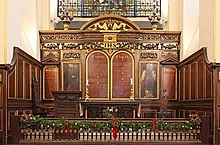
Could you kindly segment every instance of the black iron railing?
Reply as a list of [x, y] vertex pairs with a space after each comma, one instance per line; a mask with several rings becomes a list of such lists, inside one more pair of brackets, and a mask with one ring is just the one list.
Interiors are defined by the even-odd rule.
[[159, 16], [161, 16], [161, 0], [58, 0], [58, 5], [57, 16], [59, 17], [64, 13], [67, 11], [72, 13], [73, 17], [92, 17], [99, 16], [105, 14], [117, 14], [121, 16], [128, 17], [147, 17], [155, 12]]

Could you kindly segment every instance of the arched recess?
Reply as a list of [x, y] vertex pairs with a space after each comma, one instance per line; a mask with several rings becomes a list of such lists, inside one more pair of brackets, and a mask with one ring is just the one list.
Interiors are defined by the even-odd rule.
[[111, 95], [112, 100], [129, 100], [131, 96], [133, 96], [133, 84], [134, 68], [134, 61], [133, 57], [129, 52], [125, 51], [120, 51], [114, 54], [113, 55], [111, 61], [111, 68], [112, 88], [112, 97]]
[[87, 64], [86, 69], [86, 86], [88, 90], [87, 94], [91, 100], [108, 100], [109, 98], [109, 81], [108, 83], [109, 77], [109, 59], [106, 53], [103, 52], [99, 50], [95, 51], [94, 51], [89, 54], [88, 55], [86, 60]]
[[100, 30], [122, 30], [126, 31], [133, 30], [140, 30], [140, 28], [133, 22], [125, 18], [118, 15], [110, 14], [106, 14], [93, 19], [84, 24], [80, 29], [81, 30], [89, 30], [93, 31]]

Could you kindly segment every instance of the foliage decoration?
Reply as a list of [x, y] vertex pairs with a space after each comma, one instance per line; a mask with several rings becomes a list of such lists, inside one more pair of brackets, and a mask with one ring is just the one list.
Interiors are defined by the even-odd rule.
[[[25, 114], [25, 115], [20, 116], [20, 123], [21, 129], [38, 130], [54, 130], [52, 129], [61, 130], [66, 129], [68, 125], [71, 129], [76, 130], [86, 131], [93, 132], [108, 132], [112, 131], [113, 126], [114, 128], [113, 120], [111, 119], [107, 121], [99, 121], [95, 122], [87, 121], [74, 121], [68, 120], [64, 117], [61, 118], [57, 120], [48, 120], [39, 116], [34, 116]], [[119, 119], [119, 123], [117, 125], [119, 131], [123, 131], [128, 132], [133, 131], [158, 132], [162, 131], [165, 132], [186, 132], [192, 130], [198, 130], [200, 126], [200, 121], [201, 121], [200, 117], [196, 114], [194, 114], [189, 116], [189, 121], [181, 122], [167, 122], [162, 119], [154, 119], [151, 121], [143, 121], [139, 122], [135, 121], [135, 122], [123, 120], [124, 119]]]

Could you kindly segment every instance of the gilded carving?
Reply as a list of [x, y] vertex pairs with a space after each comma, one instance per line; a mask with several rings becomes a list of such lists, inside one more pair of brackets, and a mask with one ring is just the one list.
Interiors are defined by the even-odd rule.
[[166, 59], [167, 58], [173, 58], [177, 60], [178, 60], [178, 52], [176, 51], [162, 51], [161, 56], [162, 60]]
[[92, 31], [99, 30], [107, 30], [105, 31], [110, 30], [125, 30], [123, 31], [133, 30], [133, 28], [127, 24], [121, 21], [109, 19], [101, 21], [100, 21], [92, 25], [87, 29], [90, 30], [94, 30]]
[[179, 42], [180, 40], [180, 35], [178, 34], [179, 35], [175, 34], [162, 34], [164, 35], [157, 33], [159, 34], [142, 34], [137, 38], [140, 40], [154, 40], [165, 41], [169, 41], [167, 42], [171, 41], [175, 41]]
[[59, 49], [59, 44], [55, 43], [45, 43], [47, 44], [42, 44], [42, 49]]
[[159, 43], [154, 44], [156, 43], [150, 43], [146, 44], [142, 43], [140, 45], [140, 49], [158, 49], [158, 47]]
[[161, 44], [161, 48], [164, 49], [178, 49], [178, 44], [174, 44], [168, 43], [170, 44]]
[[48, 55], [51, 54], [55, 57], [58, 58], [59, 56], [59, 51], [43, 51], [42, 54], [43, 58], [50, 56]]
[[140, 53], [140, 58], [143, 59], [155, 60], [159, 58], [159, 56], [157, 52], [144, 52]]
[[63, 49], [81, 49], [81, 45], [78, 43], [67, 43], [69, 44], [66, 43], [64, 44], [63, 45]]
[[66, 53], [63, 53], [63, 59], [80, 59], [81, 54], [78, 52], [70, 52]]

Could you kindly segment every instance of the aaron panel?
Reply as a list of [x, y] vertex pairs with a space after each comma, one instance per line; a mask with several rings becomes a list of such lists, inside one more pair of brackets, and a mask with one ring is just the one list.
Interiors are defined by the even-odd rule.
[[80, 90], [80, 63], [64, 63], [63, 66], [63, 90], [67, 91]]
[[88, 88], [88, 94], [90, 98], [107, 99], [108, 97], [108, 59], [106, 55], [103, 53], [98, 51], [89, 55], [88, 60], [88, 64], [87, 62], [88, 67], [87, 72], [87, 79], [86, 84]]
[[54, 99], [53, 94], [52, 96], [52, 91], [58, 91], [58, 78], [59, 80], [58, 75], [59, 69], [55, 66], [46, 66], [44, 69], [44, 84], [43, 82], [44, 86], [44, 99], [46, 100], [50, 100]]
[[172, 67], [163, 67], [162, 72], [162, 87], [164, 91], [165, 89], [168, 94], [168, 99], [172, 99], [172, 100], [176, 99], [176, 69], [173, 65]]
[[159, 94], [158, 89], [158, 78], [159, 68], [158, 63], [153, 63], [147, 62], [149, 63], [140, 63], [140, 67], [139, 69], [140, 75], [139, 79], [140, 85], [140, 89], [139, 94], [140, 92], [140, 98], [143, 99], [158, 99]]
[[130, 98], [131, 94], [132, 76], [132, 59], [130, 55], [128, 53], [124, 52], [119, 52], [121, 53], [117, 53], [113, 58], [112, 63], [112, 97], [113, 99], [118, 98], [116, 99], [125, 98]]

